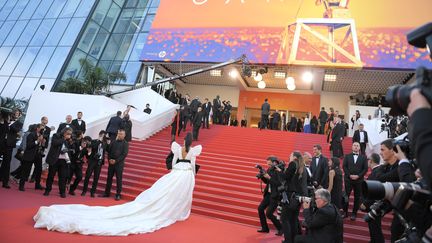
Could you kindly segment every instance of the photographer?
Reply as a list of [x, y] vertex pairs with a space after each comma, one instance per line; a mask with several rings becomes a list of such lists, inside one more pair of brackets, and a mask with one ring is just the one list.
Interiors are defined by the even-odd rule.
[[316, 211], [310, 208], [311, 201], [304, 201], [303, 205], [304, 224], [308, 230], [308, 233], [306, 235], [302, 235], [296, 236], [295, 241], [297, 243], [314, 243], [318, 242], [323, 243], [343, 243], [343, 222], [341, 217], [338, 212], [338, 210], [335, 206], [330, 203], [331, 197], [329, 192], [325, 189], [318, 189], [315, 193], [315, 202], [317, 207]]
[[281, 224], [274, 215], [274, 213], [278, 205], [280, 197], [278, 190], [278, 188], [281, 184], [277, 175], [275, 168], [282, 167], [284, 164], [280, 164], [277, 158], [273, 156], [267, 157], [267, 164], [269, 167], [266, 172], [260, 167], [260, 174], [256, 176], [263, 181], [266, 185], [263, 195], [263, 199], [260, 204], [258, 208], [258, 212], [260, 220], [261, 228], [256, 232], [265, 233], [269, 233], [269, 228], [266, 219], [266, 215], [272, 222], [277, 230], [277, 235], [282, 235], [282, 228]]
[[49, 151], [47, 155], [46, 161], [49, 165], [49, 170], [46, 185], [45, 191], [43, 195], [48, 196], [51, 190], [55, 175], [58, 173], [59, 181], [58, 180], [59, 185], [60, 195], [64, 199], [66, 196], [65, 192], [66, 188], [67, 170], [67, 165], [70, 161], [68, 153], [70, 149], [69, 140], [70, 142], [72, 135], [73, 131], [71, 127], [66, 127], [59, 133], [54, 134], [51, 140], [51, 146]]
[[27, 137], [26, 142], [26, 148], [25, 148], [22, 160], [22, 167], [20, 179], [19, 184], [19, 190], [21, 191], [25, 191], [24, 187], [25, 183], [28, 179], [30, 172], [31, 168], [36, 157], [40, 146], [45, 143], [43, 136], [44, 135], [40, 133], [44, 125], [38, 124], [35, 131], [31, 132]]
[[287, 168], [283, 172], [280, 168], [276, 167], [281, 183], [284, 187], [283, 190], [282, 209], [281, 218], [282, 230], [284, 234], [284, 242], [293, 242], [296, 235], [301, 233], [298, 232], [299, 226], [299, 219], [298, 219], [300, 208], [300, 203], [307, 194], [307, 180], [308, 176], [303, 159], [302, 154], [297, 151], [290, 154], [290, 162]]
[[71, 160], [69, 171], [69, 176], [68, 180], [71, 184], [73, 175], [75, 175], [75, 179], [71, 186], [70, 184], [69, 187], [69, 194], [71, 195], [75, 195], [75, 191], [79, 183], [82, 179], [83, 173], [82, 174], [83, 157], [85, 153], [84, 149], [87, 147], [87, 143], [91, 143], [91, 138], [89, 137], [84, 138], [83, 136], [83, 132], [81, 130], [77, 130], [79, 131], [76, 131], [76, 138], [71, 141], [71, 143], [72, 151], [69, 153]]

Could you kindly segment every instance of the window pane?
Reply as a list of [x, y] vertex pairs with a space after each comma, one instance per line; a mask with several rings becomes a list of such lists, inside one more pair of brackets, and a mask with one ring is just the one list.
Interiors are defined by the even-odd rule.
[[14, 46], [20, 36], [28, 21], [17, 21], [13, 28], [10, 32], [7, 38], [3, 44], [5, 46]]
[[102, 69], [106, 71], [109, 70], [111, 65], [112, 61], [100, 61], [98, 64], [98, 66], [102, 68]]
[[[69, 0], [63, 9], [61, 15], [60, 13], [60, 17], [72, 17], [77, 8], [80, 3], [81, 0]], [[82, 0], [85, 1], [87, 0]]]
[[57, 18], [62, 10], [67, 0], [54, 0], [54, 1], [46, 16], [46, 18]]
[[15, 1], [11, 0], [12, 1], [7, 1], [3, 8], [1, 9], [0, 16], [0, 20], [6, 20], [8, 16], [14, 7], [17, 2], [16, 0]]
[[0, 76], [0, 94], [2, 90], [5, 86], [9, 78], [9, 77]]
[[131, 22], [134, 11], [135, 10], [123, 10], [119, 19], [114, 30], [114, 33], [125, 33], [127, 29], [128, 29]]
[[129, 58], [130, 61], [139, 61], [140, 59], [141, 53], [147, 39], [148, 34], [146, 33], [140, 33], [133, 47], [131, 54]]
[[55, 81], [55, 79], [40, 79], [39, 84], [38, 82], [37, 87], [41, 87], [39, 86], [44, 85], [45, 87], [44, 91], [51, 91], [53, 85]]
[[9, 15], [7, 19], [10, 20], [17, 20], [23, 11], [25, 7], [28, 2], [28, 0], [20, 0], [15, 6], [11, 13]]
[[118, 52], [115, 60], [127, 60], [127, 59], [126, 55], [130, 46], [131, 41], [133, 37], [133, 35], [125, 35], [123, 39], [122, 43]]
[[31, 40], [32, 38], [39, 26], [42, 21], [43, 20], [30, 20], [25, 29], [21, 35], [21, 36], [16, 44], [16, 45], [21, 46], [27, 46]]
[[94, 0], [82, 0], [79, 6], [78, 7], [77, 11], [76, 11], [74, 16], [77, 17], [87, 17], [94, 4]]
[[153, 7], [158, 8], [160, 4], [160, 0], [152, 0], [151, 7]]
[[73, 18], [70, 23], [69, 22], [68, 28], [64, 34], [64, 35], [61, 40], [59, 45], [64, 46], [72, 46], [76, 39], [78, 35], [78, 34], [82, 27], [85, 20], [85, 18]]
[[118, 6], [122, 7], [125, 1], [126, 0], [114, 0], [115, 4], [116, 2]]
[[84, 59], [86, 58], [86, 54], [83, 52], [79, 50], [76, 50], [69, 64], [64, 73], [62, 80], [65, 80], [70, 77], [76, 77], [78, 74], [81, 68], [81, 66], [79, 62], [80, 59]]
[[42, 46], [45, 41], [45, 40], [53, 25], [54, 25], [55, 19], [46, 19], [44, 20], [43, 20], [32, 40], [30, 44], [32, 46]]
[[110, 9], [102, 25], [105, 28], [109, 31], [111, 31], [115, 23], [116, 19], [117, 19], [121, 9], [115, 4], [112, 4]]
[[35, 89], [37, 84], [39, 80], [39, 78], [25, 78], [24, 81], [18, 91], [18, 92], [15, 97], [17, 99], [22, 99], [24, 100], [29, 99]]
[[70, 20], [69, 18], [65, 19], [57, 19], [57, 20], [53, 27], [44, 44], [44, 46], [54, 46], [58, 44]]
[[40, 77], [42, 74], [55, 48], [53, 47], [42, 47], [35, 60], [30, 70], [27, 75], [29, 77]]
[[149, 13], [146, 17], [146, 19], [143, 26], [142, 26], [141, 30], [144, 31], [149, 31], [152, 25], [155, 15], [151, 15]]
[[118, 49], [119, 49], [122, 38], [122, 35], [118, 34], [112, 34], [110, 38], [108, 43], [104, 51], [102, 58], [102, 60], [113, 60], [116, 55]]
[[138, 3], [137, 8], [145, 8], [147, 6], [148, 0], [140, 0]]
[[3, 90], [1, 94], [1, 96], [5, 97], [14, 98], [15, 95], [18, 90], [19, 86], [20, 86], [23, 79], [24, 78], [16, 77], [11, 77], [6, 85]]
[[2, 45], [3, 41], [8, 37], [9, 33], [16, 22], [14, 21], [6, 21], [0, 29], [0, 33], [3, 33], [0, 36], [0, 45]]
[[120, 84], [135, 84], [139, 70], [140, 70], [141, 64], [140, 62], [129, 62], [126, 67], [124, 73], [125, 71], [126, 77], [126, 82], [120, 81]]
[[0, 70], [0, 75], [6, 75], [4, 76], [10, 75], [13, 71], [18, 62], [23, 54], [25, 50], [25, 47], [14, 47], [10, 54], [8, 58]]
[[18, 64], [13, 73], [14, 76], [25, 76], [31, 65], [35, 59], [36, 56], [40, 48], [38, 47], [29, 47], [24, 54], [20, 60]]
[[135, 8], [137, 4], [138, 0], [128, 0], [125, 7], [128, 8]]
[[88, 52], [91, 45], [92, 44], [95, 37], [98, 32], [99, 28], [99, 26], [92, 21], [87, 25], [87, 27], [83, 36], [78, 46], [79, 48], [85, 52]]
[[109, 71], [110, 72], [120, 72], [122, 64], [122, 62], [118, 61], [114, 61], [116, 62], [113, 62], [111, 67]]
[[27, 5], [25, 9], [21, 15], [19, 19], [30, 19], [34, 13], [39, 4], [40, 4], [41, 0], [31, 0]]
[[12, 47], [0, 47], [0, 68], [1, 68], [8, 56], [12, 49]]
[[89, 53], [91, 55], [94, 57], [99, 58], [103, 48], [108, 39], [109, 35], [109, 33], [108, 32], [101, 28], [99, 33], [98, 33], [92, 46]]
[[43, 0], [38, 7], [36, 11], [32, 17], [33, 18], [35, 19], [44, 18], [48, 10], [52, 4], [53, 2], [53, 0]]
[[69, 52], [70, 48], [71, 47], [58, 47], [51, 58], [51, 60], [47, 66], [47, 67], [42, 77], [47, 78], [57, 78], [57, 77], [62, 66]]
[[97, 23], [100, 25], [101, 25], [104, 18], [106, 16], [111, 4], [111, 1], [100, 1], [93, 15], [92, 19]]

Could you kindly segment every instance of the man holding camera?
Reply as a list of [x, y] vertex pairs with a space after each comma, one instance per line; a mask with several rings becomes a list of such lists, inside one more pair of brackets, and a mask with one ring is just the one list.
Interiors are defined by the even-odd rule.
[[296, 236], [295, 241], [297, 243], [307, 243], [326, 242], [343, 243], [343, 222], [341, 217], [338, 212], [338, 210], [335, 206], [330, 203], [331, 199], [330, 192], [325, 189], [318, 189], [315, 193], [315, 202], [318, 209], [314, 210], [310, 207], [311, 201], [304, 201], [303, 206], [304, 224], [308, 231], [306, 235], [302, 235]]
[[26, 141], [26, 145], [23, 156], [22, 163], [22, 167], [20, 179], [19, 184], [19, 190], [21, 191], [25, 191], [24, 186], [29, 176], [31, 168], [35, 159], [35, 158], [39, 152], [41, 146], [45, 143], [43, 135], [41, 132], [43, 125], [39, 124], [36, 126], [36, 130], [28, 134]]
[[73, 131], [71, 127], [66, 127], [59, 133], [54, 134], [51, 140], [51, 146], [49, 151], [47, 155], [46, 161], [49, 165], [49, 170], [46, 185], [45, 191], [43, 195], [48, 196], [51, 190], [55, 175], [58, 173], [59, 180], [58, 185], [59, 183], [60, 196], [65, 199], [66, 195], [65, 193], [66, 189], [67, 167], [70, 162], [69, 153], [70, 147], [69, 142], [71, 139]]
[[88, 189], [89, 180], [93, 173], [93, 178], [92, 187], [90, 191], [92, 197], [94, 197], [96, 190], [101, 170], [102, 166], [104, 162], [105, 151], [110, 142], [109, 137], [106, 136], [106, 132], [102, 129], [99, 133], [99, 138], [89, 142], [88, 141], [84, 150], [84, 155], [87, 160], [87, 168], [85, 174], [84, 184], [81, 196], [85, 196]]
[[278, 188], [281, 184], [274, 168], [280, 164], [277, 158], [273, 156], [267, 157], [267, 164], [269, 167], [265, 173], [261, 172], [262, 175], [259, 177], [266, 185], [263, 195], [263, 199], [260, 204], [258, 208], [258, 212], [260, 220], [261, 228], [256, 232], [265, 233], [269, 233], [269, 228], [266, 219], [266, 215], [272, 222], [277, 230], [276, 235], [282, 235], [282, 228], [281, 224], [278, 219], [273, 215], [278, 205], [280, 199], [280, 195], [278, 191]]

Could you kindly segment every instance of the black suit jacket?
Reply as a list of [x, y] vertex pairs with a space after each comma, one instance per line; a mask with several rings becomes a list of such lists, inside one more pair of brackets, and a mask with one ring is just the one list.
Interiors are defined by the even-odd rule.
[[305, 224], [308, 229], [308, 234], [306, 237], [306, 242], [315, 243], [320, 242], [331, 243], [342, 242], [341, 235], [342, 237], [343, 227], [342, 220], [339, 215], [338, 210], [333, 204], [329, 204], [321, 208], [319, 208], [314, 212], [309, 209], [304, 209], [303, 213], [305, 220]]
[[412, 115], [412, 119], [409, 121], [412, 125], [412, 132], [410, 132], [410, 139], [413, 143], [413, 148], [414, 146], [418, 165], [422, 173], [423, 177], [430, 187], [432, 189], [432, 164], [429, 159], [432, 158], [432, 127], [430, 126], [430, 122], [432, 118], [432, 109], [423, 108], [416, 110]]
[[24, 151], [23, 157], [23, 161], [27, 161], [30, 162], [34, 161], [37, 151], [39, 145], [36, 143], [37, 139], [37, 134], [36, 132], [32, 132], [28, 134], [26, 140], [26, 147]]
[[312, 181], [315, 182], [325, 188], [329, 187], [328, 186], [328, 158], [327, 158], [322, 155], [321, 155], [319, 159], [318, 166], [316, 164], [316, 158], [318, 157], [312, 157], [312, 162], [311, 160], [310, 168], [312, 175]]
[[[270, 178], [269, 180], [263, 177], [261, 179], [266, 185], [265, 189], [264, 190], [264, 196], [266, 196], [269, 194], [271, 198], [277, 198], [279, 197], [279, 193], [277, 189], [281, 184], [278, 176], [274, 171], [270, 171], [270, 169], [268, 169], [267, 172], [270, 176]], [[269, 191], [269, 187], [270, 189], [271, 187], [270, 192]]]
[[107, 123], [107, 125], [106, 132], [111, 133], [117, 134], [118, 130], [121, 126], [122, 122], [123, 121], [121, 117], [117, 116], [110, 118], [108, 125]]
[[[383, 165], [380, 165], [372, 169], [370, 174], [369, 175], [367, 179], [368, 181], [373, 180], [379, 180], [379, 178], [382, 173], [382, 169], [379, 167], [383, 167]], [[370, 207], [374, 202], [375, 204], [376, 200], [372, 200], [367, 198], [366, 197], [363, 203], [366, 207], [368, 211]]]
[[219, 110], [221, 107], [221, 103], [220, 99], [214, 99], [213, 101], [213, 105], [214, 111], [215, 113], [215, 110]]
[[350, 180], [350, 175], [358, 175], [359, 179], [350, 182], [361, 183], [364, 179], [364, 177], [368, 170], [367, 159], [367, 157], [359, 153], [356, 163], [354, 163], [354, 157], [353, 153], [344, 156], [343, 166], [345, 178], [345, 180]]
[[205, 113], [207, 116], [211, 111], [212, 106], [211, 102], [206, 103], [202, 104], [202, 109]]
[[[353, 143], [356, 142], [360, 143], [360, 132], [361, 131], [357, 130], [354, 132], [353, 139]], [[368, 143], [368, 135], [366, 131], [362, 131], [364, 132], [364, 143]]]
[[203, 119], [203, 111], [199, 112], [195, 115], [193, 122], [193, 125], [198, 127], [201, 126], [201, 123]]
[[336, 142], [339, 143], [341, 142], [341, 138], [345, 137], [344, 136], [344, 130], [345, 128], [343, 124], [342, 123], [338, 123], [333, 129], [332, 134], [332, 143]]
[[75, 132], [76, 130], [74, 126], [72, 125], [72, 121], [71, 124], [63, 123], [60, 124], [57, 130], [58, 131], [56, 132], [60, 134], [63, 129], [67, 127], [70, 127], [72, 130], [72, 132]]
[[78, 120], [79, 119], [73, 119], [71, 123], [74, 128], [74, 132], [80, 131], [84, 134], [86, 130], [86, 125], [85, 121], [81, 120], [81, 125], [79, 125]]
[[20, 120], [16, 121], [11, 125], [7, 128], [7, 136], [6, 143], [7, 147], [14, 148], [16, 147], [16, 144], [18, 140], [18, 134], [21, 130], [23, 126], [23, 124]]
[[59, 134], [61, 133], [57, 133], [53, 135], [51, 139], [51, 145], [49, 151], [47, 155], [46, 162], [50, 165], [52, 165], [56, 163], [59, 157], [62, 147], [65, 142], [64, 138]]
[[128, 143], [126, 140], [120, 141], [121, 140], [116, 140], [111, 142], [107, 149], [108, 153], [108, 160], [113, 159], [117, 162], [115, 163], [124, 163], [124, 161], [128, 153]]

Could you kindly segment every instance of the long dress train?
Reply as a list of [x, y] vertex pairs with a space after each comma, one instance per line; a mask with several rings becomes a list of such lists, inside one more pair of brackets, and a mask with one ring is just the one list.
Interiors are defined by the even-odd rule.
[[[191, 148], [185, 158], [182, 158], [181, 146], [174, 142], [170, 148], [174, 154], [172, 171], [159, 179], [148, 189], [137, 196], [134, 201], [119, 205], [111, 206], [89, 206], [80, 204], [58, 205], [53, 205], [48, 207], [42, 206], [34, 217], [35, 223], [34, 227], [70, 233], [77, 233], [88, 235], [125, 236], [131, 234], [135, 234], [151, 232], [170, 225], [178, 221], [186, 220], [190, 215], [192, 200], [192, 196], [195, 183], [195, 158], [200, 154], [202, 149], [201, 145]], [[190, 160], [191, 163], [175, 163], [178, 159]]]

